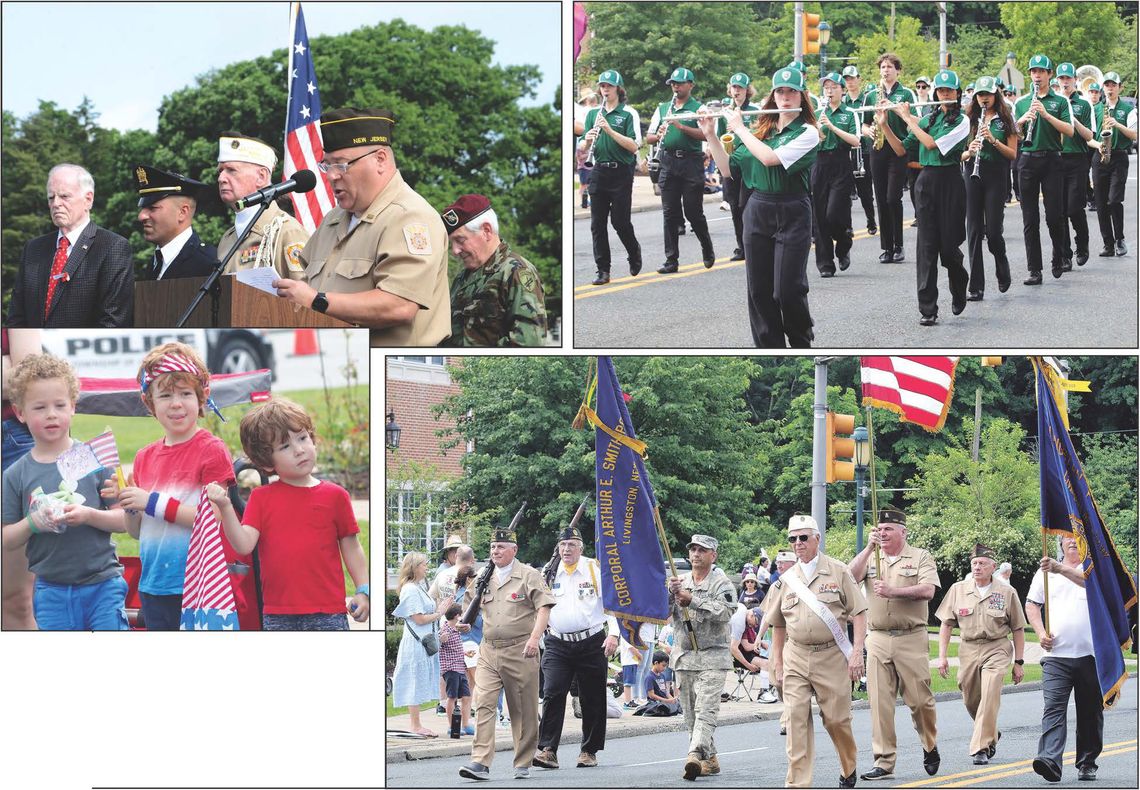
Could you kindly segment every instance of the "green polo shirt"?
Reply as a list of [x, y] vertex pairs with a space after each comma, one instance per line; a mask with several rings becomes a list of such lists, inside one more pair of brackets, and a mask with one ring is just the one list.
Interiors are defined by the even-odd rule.
[[[996, 140], [1004, 144], [1008, 139], [1010, 132], [999, 115], [995, 113], [988, 125], [991, 133]], [[1009, 161], [987, 140], [983, 138], [983, 142], [979, 155], [982, 160], [988, 162], [996, 161], [1007, 162]]]
[[[835, 127], [845, 132], [858, 136], [856, 116], [849, 108], [845, 107], [841, 104], [839, 108], [832, 110], [829, 104], [824, 107], [823, 112]], [[838, 137], [829, 127], [823, 133], [823, 138], [819, 151], [832, 151], [838, 149], [850, 151], [853, 147]]]
[[[717, 120], [717, 136], [722, 137], [728, 132], [727, 127], [727, 121], [722, 117]], [[746, 102], [740, 109], [743, 111], [756, 110], [761, 108], [757, 105]], [[733, 143], [734, 147], [739, 148], [742, 144], [740, 136], [734, 133], [733, 138]], [[757, 116], [744, 117], [745, 125], [751, 125]]]
[[[1020, 147], [1020, 152], [1062, 151], [1062, 135], [1050, 123], [1039, 117], [1033, 121], [1033, 138], [1024, 140]], [[1045, 96], [1040, 98], [1041, 103], [1052, 116], [1065, 123], [1069, 123], [1071, 119], [1069, 102], [1067, 98], [1049, 90]], [[1021, 118], [1028, 110], [1033, 98], [1033, 94], [1028, 94], [1016, 102], [1014, 112], [1015, 120]]]
[[781, 165], [769, 166], [762, 163], [744, 146], [737, 148], [730, 157], [731, 163], [741, 171], [744, 184], [754, 191], [772, 194], [807, 195], [809, 190], [810, 169], [817, 156], [819, 140], [819, 134], [815, 127], [806, 124], [798, 117], [781, 132], [769, 136], [763, 142], [773, 149], [781, 161]]
[[[1089, 129], [1093, 129], [1093, 112], [1092, 105], [1086, 100], [1080, 97], [1079, 93], [1075, 91], [1072, 95], [1068, 97], [1073, 119], [1079, 122]], [[1086, 142], [1076, 129], [1074, 124], [1074, 134], [1070, 137], [1063, 137], [1061, 150], [1063, 154], [1078, 153], [1085, 154], [1090, 150], [1087, 146]]]
[[[1097, 134], [1103, 125], [1103, 121], [1106, 112], [1109, 112], [1116, 122], [1124, 126], [1131, 126], [1135, 121], [1135, 111], [1124, 102], [1118, 99], [1116, 106], [1109, 111], [1105, 99], [1095, 107], [1097, 124], [1096, 128]], [[1112, 137], [1112, 150], [1128, 150], [1133, 142], [1120, 133], [1119, 129], [1114, 129]]]
[[[615, 132], [634, 140], [639, 148], [641, 144], [640, 120], [636, 110], [620, 102], [613, 110], [605, 113], [606, 120]], [[615, 162], [627, 165], [635, 165], [637, 160], [637, 154], [626, 150], [607, 134], [600, 133], [594, 147], [595, 162]], [[593, 128], [598, 113], [605, 109], [600, 107], [588, 110], [583, 127], [588, 130]]]
[[[889, 103], [907, 102], [912, 103], [916, 102], [915, 93], [897, 81], [894, 86], [884, 98]], [[901, 141], [908, 133], [907, 124], [892, 110], [886, 111], [888, 124]], [[877, 86], [864, 96], [864, 105], [872, 107], [879, 102], [879, 90]], [[874, 120], [874, 113], [864, 113], [864, 123], [871, 124]]]
[[[676, 150], [700, 152], [702, 148], [702, 140], [691, 138], [678, 130], [677, 125], [683, 125], [692, 128], [699, 128], [696, 120], [672, 122], [661, 143], [664, 150]], [[672, 111], [678, 114], [698, 111], [702, 106], [700, 102], [691, 96], [680, 108], [675, 107], [672, 101], [659, 104], [654, 114], [650, 127], [650, 132], [655, 132], [657, 127], [667, 116]]]
[[[918, 162], [923, 167], [943, 167], [960, 165], [961, 157], [969, 142], [970, 119], [960, 111], [952, 120], [948, 120], [945, 112], [924, 117], [918, 121], [919, 127], [933, 137], [937, 146], [931, 150], [925, 147], [912, 132], [906, 136], [918, 143]], [[907, 139], [903, 138], [903, 146], [907, 146]]]

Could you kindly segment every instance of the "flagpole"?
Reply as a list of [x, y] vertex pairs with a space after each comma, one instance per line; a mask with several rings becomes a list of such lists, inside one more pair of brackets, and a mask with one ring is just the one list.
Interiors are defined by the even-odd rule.
[[[1046, 633], [1050, 633], [1049, 622], [1049, 592], [1048, 571], [1043, 571], [1043, 600], [1042, 609], [1043, 623]], [[1049, 385], [1048, 378], [1048, 369], [1043, 363], [1043, 358], [1033, 357], [1029, 357], [1035, 372], [1035, 384], [1034, 389], [1037, 408], [1040, 415], [1041, 404], [1037, 389], [1036, 374], [1039, 364], [1041, 367], [1041, 374], [1046, 377], [1046, 384]], [[1042, 557], [1049, 557], [1047, 532], [1043, 523], [1041, 527], [1042, 547]], [[1038, 434], [1038, 457], [1039, 471], [1042, 461], [1042, 442], [1044, 438]], [[1040, 507], [1044, 507], [1043, 500]]]
[[[877, 503], [877, 498], [875, 464], [875, 445], [872, 414], [872, 407], [867, 405], [866, 410], [870, 455], [870, 470], [871, 504], [876, 526], [878, 524], [879, 514]], [[876, 578], [881, 580], [881, 551], [880, 544], [876, 543], [874, 547], [876, 572]]]
[[[676, 568], [659, 513], [659, 506], [655, 504], [653, 508], [654, 521], [659, 539], [667, 558], [672, 577], [677, 577]], [[688, 607], [680, 607], [693, 652], [699, 649], [693, 625], [691, 619], [691, 614]]]

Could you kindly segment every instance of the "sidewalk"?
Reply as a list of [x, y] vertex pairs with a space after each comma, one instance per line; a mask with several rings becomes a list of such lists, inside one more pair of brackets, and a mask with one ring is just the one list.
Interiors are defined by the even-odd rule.
[[[634, 176], [631, 206], [631, 213], [661, 209], [661, 198], [653, 193], [653, 185], [648, 176], [639, 175]], [[582, 209], [576, 178], [575, 180], [574, 203], [574, 219], [590, 218], [590, 208]], [[721, 193], [704, 195], [704, 199], [706, 216], [717, 211], [717, 207], [723, 200]]]

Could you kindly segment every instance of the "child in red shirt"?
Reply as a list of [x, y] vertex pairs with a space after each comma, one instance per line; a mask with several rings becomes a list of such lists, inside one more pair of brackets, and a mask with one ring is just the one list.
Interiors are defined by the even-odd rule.
[[256, 466], [279, 477], [277, 481], [254, 490], [240, 520], [221, 486], [207, 486], [207, 494], [218, 509], [225, 534], [238, 551], [249, 552], [258, 546], [261, 569], [264, 630], [348, 630], [342, 558], [357, 589], [347, 611], [357, 622], [367, 621], [369, 610], [368, 564], [358, 537], [359, 530], [347, 491], [333, 483], [319, 480], [312, 475], [316, 458], [315, 433], [312, 421], [300, 405], [279, 397], [254, 407], [240, 422], [242, 449]]

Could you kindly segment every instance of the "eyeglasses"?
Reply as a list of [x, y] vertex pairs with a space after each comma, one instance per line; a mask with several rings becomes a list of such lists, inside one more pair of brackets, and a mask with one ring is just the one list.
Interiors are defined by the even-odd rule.
[[798, 535], [789, 536], [788, 540], [791, 545], [797, 542], [806, 542], [811, 536], [811, 534], [804, 534]]
[[375, 152], [380, 149], [374, 149], [344, 163], [330, 163], [321, 162], [317, 164], [317, 168], [323, 173], [327, 174], [333, 172], [343, 175], [347, 173], [347, 171], [351, 165]]

